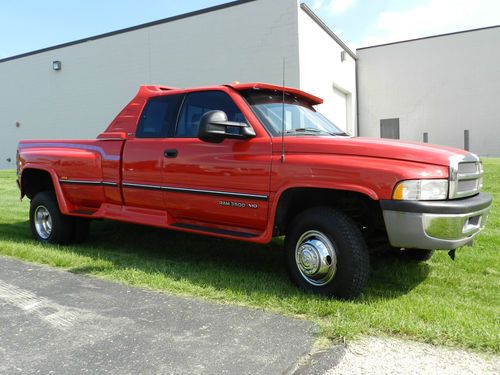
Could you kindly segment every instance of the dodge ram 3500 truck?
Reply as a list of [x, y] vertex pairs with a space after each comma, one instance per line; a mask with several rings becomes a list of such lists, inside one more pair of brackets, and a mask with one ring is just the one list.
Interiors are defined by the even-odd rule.
[[18, 183], [22, 195], [31, 199], [30, 214], [31, 229], [35, 239], [44, 243], [65, 244], [83, 240], [88, 235], [90, 219], [110, 219], [249, 242], [268, 243], [275, 236], [285, 236], [286, 263], [291, 279], [303, 289], [344, 299], [354, 298], [361, 293], [369, 274], [369, 250], [386, 246], [401, 251], [416, 260], [427, 260], [435, 249], [451, 250], [469, 244], [484, 227], [492, 198], [481, 191], [483, 168], [478, 156], [461, 150], [425, 144], [353, 137], [343, 132], [314, 109], [323, 100], [300, 90], [260, 83], [235, 84], [187, 89], [158, 86], [142, 86], [136, 96], [95, 140], [32, 140], [19, 142], [17, 163]]

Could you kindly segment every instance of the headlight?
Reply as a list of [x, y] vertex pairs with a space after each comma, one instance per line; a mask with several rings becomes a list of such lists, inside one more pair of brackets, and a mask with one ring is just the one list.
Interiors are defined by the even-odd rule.
[[443, 200], [447, 198], [448, 194], [448, 180], [442, 179], [430, 179], [426, 180], [409, 180], [398, 183], [395, 188], [393, 194], [393, 199], [398, 200]]

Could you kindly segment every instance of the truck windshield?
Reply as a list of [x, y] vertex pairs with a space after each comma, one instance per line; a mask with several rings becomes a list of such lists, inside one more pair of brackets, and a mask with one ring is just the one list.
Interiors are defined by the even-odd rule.
[[[325, 117], [306, 101], [286, 92], [283, 106], [283, 93], [278, 91], [256, 90], [248, 90], [241, 93], [257, 117], [270, 133], [274, 136], [281, 135], [283, 127], [285, 136], [292, 135], [315, 135], [319, 136], [340, 135], [348, 135]], [[283, 112], [284, 114], [284, 125], [283, 122]]]

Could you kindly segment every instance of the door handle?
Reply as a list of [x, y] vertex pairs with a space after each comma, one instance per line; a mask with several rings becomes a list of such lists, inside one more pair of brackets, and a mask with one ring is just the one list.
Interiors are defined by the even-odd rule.
[[177, 157], [178, 153], [178, 150], [176, 149], [168, 149], [164, 151], [164, 157], [169, 158], [173, 158]]

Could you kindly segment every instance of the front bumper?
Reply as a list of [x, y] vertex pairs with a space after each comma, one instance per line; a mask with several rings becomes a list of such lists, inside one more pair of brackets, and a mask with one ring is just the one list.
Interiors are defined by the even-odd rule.
[[385, 200], [380, 201], [386, 228], [390, 243], [392, 247], [427, 249], [436, 249], [451, 250], [471, 243], [473, 238], [485, 227], [492, 200], [491, 196], [485, 193], [481, 193], [470, 198], [441, 201], [407, 201]]

